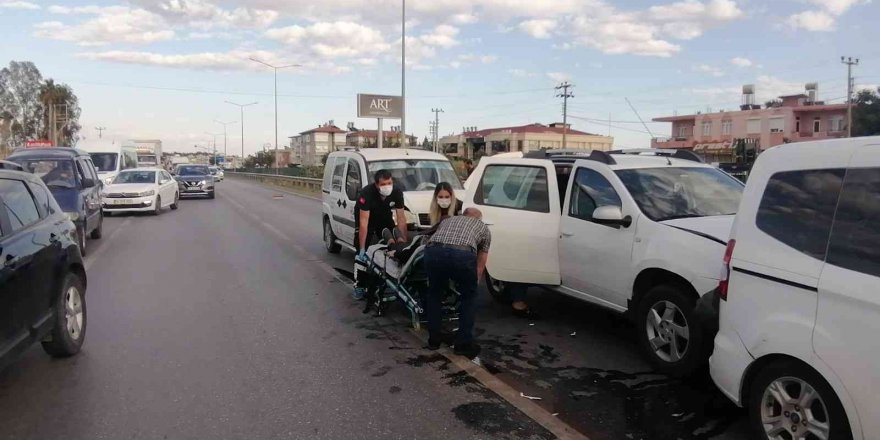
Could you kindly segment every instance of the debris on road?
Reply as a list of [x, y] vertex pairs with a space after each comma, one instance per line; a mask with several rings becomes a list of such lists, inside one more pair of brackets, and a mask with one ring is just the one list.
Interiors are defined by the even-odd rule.
[[578, 332], [572, 332], [570, 335], [571, 337], [575, 337], [577, 333]]
[[529, 396], [521, 392], [520, 395], [520, 396], [530, 400], [542, 400], [542, 398], [541, 397]]

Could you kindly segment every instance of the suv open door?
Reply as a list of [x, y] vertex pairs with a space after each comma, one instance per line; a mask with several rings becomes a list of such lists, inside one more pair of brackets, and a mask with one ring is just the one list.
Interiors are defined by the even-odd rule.
[[560, 285], [559, 256], [558, 252], [560, 213], [560, 196], [554, 164], [548, 160], [516, 158], [500, 158], [484, 157], [475, 171], [464, 198], [463, 207], [475, 207], [483, 211], [483, 219], [490, 229], [493, 237], [487, 268], [489, 274], [497, 280], [532, 284]]

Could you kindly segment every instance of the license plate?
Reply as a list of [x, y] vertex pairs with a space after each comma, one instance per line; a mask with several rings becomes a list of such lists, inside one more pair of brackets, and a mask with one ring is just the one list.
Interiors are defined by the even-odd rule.
[[198, 191], [202, 190], [198, 187], [196, 186], [194, 187], [187, 187], [187, 190], [190, 191]]
[[114, 205], [126, 205], [131, 204], [134, 202], [130, 199], [115, 199], [110, 202]]

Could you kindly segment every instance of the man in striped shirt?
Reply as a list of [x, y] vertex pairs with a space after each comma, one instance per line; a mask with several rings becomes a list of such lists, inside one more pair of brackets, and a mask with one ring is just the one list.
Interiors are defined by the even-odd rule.
[[[425, 306], [429, 333], [428, 348], [437, 350], [442, 342], [451, 345], [454, 341], [454, 352], [472, 359], [479, 355], [480, 347], [473, 342], [473, 331], [475, 320], [477, 288], [486, 266], [491, 240], [491, 234], [488, 228], [482, 221], [482, 214], [477, 208], [467, 208], [462, 215], [448, 218], [441, 222], [427, 244], [425, 258], [429, 284], [429, 290]], [[459, 327], [453, 341], [452, 335], [442, 334], [441, 300], [450, 281], [455, 282], [460, 294]]]

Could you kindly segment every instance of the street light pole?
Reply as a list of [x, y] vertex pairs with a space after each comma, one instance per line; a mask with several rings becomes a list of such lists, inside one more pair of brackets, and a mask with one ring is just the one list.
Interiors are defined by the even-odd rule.
[[242, 161], [244, 158], [244, 108], [249, 106], [258, 104], [258, 102], [254, 102], [246, 104], [239, 104], [234, 102], [228, 101], [224, 101], [227, 103], [236, 106], [240, 107], [241, 134], [241, 155]]
[[[226, 159], [227, 154], [228, 156], [227, 149], [227, 126], [233, 124], [237, 123], [237, 121], [223, 122], [215, 119], [214, 122], [222, 125], [224, 130], [223, 134], [224, 138], [224, 162]], [[217, 163], [216, 157], [215, 155], [214, 164], [215, 166], [219, 166]]]
[[276, 66], [254, 58], [250, 58], [248, 59], [273, 69], [274, 73], [274, 96], [275, 130], [275, 171], [277, 175], [279, 173], [278, 164], [278, 113], [277, 90], [277, 74], [279, 69], [294, 67], [303, 67], [298, 64], [293, 64]]
[[217, 160], [216, 155], [216, 137], [221, 133], [211, 133], [206, 131], [205, 134], [212, 136], [213, 140], [213, 151], [212, 155], [214, 163], [216, 164]]
[[407, 148], [408, 146], [406, 131], [406, 64], [406, 46], [405, 41], [406, 33], [405, 29], [406, 15], [406, 0], [402, 0], [402, 12], [401, 35], [401, 99], [402, 103], [401, 126], [401, 144], [402, 148]]

